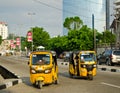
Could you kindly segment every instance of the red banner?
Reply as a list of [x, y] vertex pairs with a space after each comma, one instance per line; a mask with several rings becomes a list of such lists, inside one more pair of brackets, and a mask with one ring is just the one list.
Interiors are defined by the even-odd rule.
[[32, 42], [32, 32], [30, 30], [27, 34], [27, 40], [28, 42]]
[[20, 46], [20, 38], [16, 38], [16, 45], [19, 46]]
[[15, 48], [16, 47], [14, 43], [14, 40], [11, 40], [10, 44], [11, 48]]

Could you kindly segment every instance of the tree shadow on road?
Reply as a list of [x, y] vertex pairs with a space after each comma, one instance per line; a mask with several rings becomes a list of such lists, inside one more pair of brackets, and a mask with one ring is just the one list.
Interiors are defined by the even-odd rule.
[[[22, 78], [22, 82], [28, 86], [36, 88], [38, 87], [36, 86], [30, 82], [30, 77], [22, 77], [21, 80]], [[52, 84], [48, 84], [44, 85], [45, 86], [43, 87], [48, 86]]]
[[30, 77], [21, 77], [23, 83], [29, 86], [33, 86], [32, 85], [30, 81]]

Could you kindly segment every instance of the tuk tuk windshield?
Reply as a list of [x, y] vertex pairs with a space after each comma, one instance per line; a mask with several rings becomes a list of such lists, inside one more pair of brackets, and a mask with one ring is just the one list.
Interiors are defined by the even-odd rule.
[[94, 53], [89, 53], [87, 54], [81, 54], [80, 56], [80, 60], [85, 62], [90, 61], [96, 61], [96, 57]]
[[48, 54], [33, 54], [32, 57], [32, 65], [46, 65], [50, 64], [50, 55]]

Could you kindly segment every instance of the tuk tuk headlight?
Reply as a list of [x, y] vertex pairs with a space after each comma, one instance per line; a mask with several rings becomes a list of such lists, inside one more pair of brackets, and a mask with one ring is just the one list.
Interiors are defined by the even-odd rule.
[[84, 69], [86, 66], [87, 65], [83, 65]]
[[45, 74], [50, 73], [51, 73], [51, 69], [47, 69], [46, 71], [45, 69]]
[[94, 68], [98, 67], [96, 66], [98, 65], [93, 65]]
[[86, 68], [86, 65], [81, 65], [81, 67]]
[[31, 71], [32, 74], [35, 74], [36, 72], [33, 68]]

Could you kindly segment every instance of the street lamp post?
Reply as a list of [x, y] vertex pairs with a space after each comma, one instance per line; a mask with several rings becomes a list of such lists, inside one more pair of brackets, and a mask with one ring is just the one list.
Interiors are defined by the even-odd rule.
[[[32, 27], [32, 16], [36, 14], [34, 13], [28, 13], [28, 14], [31, 18], [31, 29]], [[32, 33], [32, 52], [33, 50], [33, 30], [31, 31]]]
[[94, 28], [94, 14], [92, 14], [92, 24], [93, 36], [93, 47], [94, 51], [98, 51], [96, 49], [96, 32]]
[[[19, 48], [20, 50], [20, 55], [22, 51], [21, 47], [22, 49], [21, 37], [22, 36], [19, 36], [20, 40], [20, 44]], [[21, 32], [22, 24], [18, 24], [19, 28], [19, 29]]]

